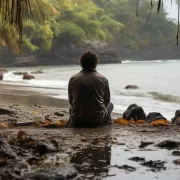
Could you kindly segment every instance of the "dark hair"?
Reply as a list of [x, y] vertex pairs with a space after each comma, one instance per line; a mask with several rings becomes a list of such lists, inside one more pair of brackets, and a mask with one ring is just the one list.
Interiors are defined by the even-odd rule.
[[89, 50], [85, 52], [81, 55], [80, 61], [82, 68], [86, 70], [91, 70], [96, 68], [96, 64], [97, 65], [99, 60], [98, 59], [97, 55], [92, 51]]

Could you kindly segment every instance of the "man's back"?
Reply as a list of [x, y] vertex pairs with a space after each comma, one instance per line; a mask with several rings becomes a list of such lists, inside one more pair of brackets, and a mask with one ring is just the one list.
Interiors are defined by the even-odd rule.
[[69, 96], [69, 101], [71, 106], [71, 110], [70, 112], [71, 118], [77, 121], [79, 120], [84, 122], [85, 123], [89, 122], [94, 123], [94, 122], [101, 123], [103, 122], [101, 121], [107, 121], [111, 118], [108, 114], [107, 110], [105, 107], [109, 104], [110, 100], [110, 94], [109, 87], [107, 79], [98, 73], [94, 70], [88, 71], [83, 70], [70, 78], [68, 90]]

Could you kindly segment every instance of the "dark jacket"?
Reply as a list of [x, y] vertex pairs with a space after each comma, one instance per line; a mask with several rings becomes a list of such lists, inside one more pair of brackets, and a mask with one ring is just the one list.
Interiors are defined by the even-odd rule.
[[103, 76], [96, 71], [95, 70], [89, 71], [82, 70], [77, 74], [71, 77], [70, 82], [69, 80], [68, 90], [69, 102], [71, 106], [70, 111], [70, 121], [76, 126], [81, 126], [99, 125], [108, 123], [111, 119], [110, 116], [107, 111], [106, 106], [109, 104], [110, 100], [110, 92], [108, 82], [108, 80]]

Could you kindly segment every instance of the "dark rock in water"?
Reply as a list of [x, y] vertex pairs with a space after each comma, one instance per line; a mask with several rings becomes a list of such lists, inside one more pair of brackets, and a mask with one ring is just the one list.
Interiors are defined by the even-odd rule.
[[77, 180], [78, 176], [77, 170], [73, 167], [61, 167], [57, 168], [51, 168], [40, 170], [32, 174], [27, 175], [20, 179], [23, 180]]
[[6, 69], [4, 69], [0, 68], [0, 73], [4, 74], [8, 72]]
[[153, 144], [153, 142], [147, 142], [141, 141], [141, 146], [140, 144], [139, 148], [143, 148], [149, 145]]
[[129, 120], [134, 119], [135, 121], [140, 120], [146, 120], [146, 115], [142, 107], [139, 106], [135, 104], [132, 104], [132, 106], [131, 104], [123, 114], [123, 118]]
[[64, 114], [63, 113], [55, 112], [54, 115], [59, 116], [64, 116]]
[[117, 167], [119, 169], [123, 169], [128, 171], [132, 171], [130, 172], [135, 171], [136, 171], [136, 168], [132, 166], [126, 165], [124, 165], [120, 166], [116, 165], [113, 167]]
[[16, 75], [20, 75], [29, 74], [26, 72], [15, 72], [12, 74]]
[[172, 155], [176, 156], [180, 156], [180, 151], [174, 151], [173, 150]]
[[174, 116], [171, 120], [172, 124], [180, 125], [180, 110], [177, 110], [175, 113], [175, 118]]
[[4, 138], [0, 137], [0, 157], [1, 161], [3, 157], [3, 159], [6, 158], [15, 158], [16, 156], [15, 152], [13, 150], [9, 144], [8, 144]]
[[147, 122], [152, 122], [156, 120], [157, 120], [161, 119], [168, 120], [159, 113], [157, 112], [152, 112], [148, 114], [147, 117]]
[[176, 159], [178, 160], [174, 160], [173, 162], [178, 165], [180, 165], [180, 159]]
[[170, 141], [171, 140], [167, 140], [165, 141], [164, 141], [158, 144], [157, 146], [162, 148], [171, 149], [177, 148], [180, 144], [180, 142]]
[[54, 140], [41, 140], [43, 141], [39, 141], [38, 145], [35, 147], [35, 151], [41, 155], [45, 154], [49, 152], [55, 152], [57, 151], [59, 147], [58, 143]]
[[3, 75], [0, 71], [0, 80], [3, 80]]
[[134, 161], [139, 162], [145, 162], [145, 158], [139, 157], [133, 157], [131, 158], [128, 159]]
[[165, 162], [164, 161], [160, 161], [160, 160], [155, 161], [149, 160], [151, 161], [148, 161], [140, 164], [143, 166], [149, 167], [155, 169], [159, 171], [162, 170], [166, 170], [166, 167], [164, 167]]
[[128, 85], [124, 88], [127, 89], [138, 89], [139, 87], [135, 85]]
[[0, 109], [0, 115], [4, 115], [5, 114], [10, 115], [14, 115], [15, 113], [15, 112], [7, 109], [1, 108]]
[[35, 77], [31, 75], [30, 75], [27, 73], [23, 75], [23, 79], [29, 80], [34, 79], [35, 79]]
[[45, 73], [43, 71], [39, 70], [30, 72], [32, 74], [38, 74]]
[[180, 117], [180, 110], [178, 110], [175, 112], [175, 116], [176, 116]]

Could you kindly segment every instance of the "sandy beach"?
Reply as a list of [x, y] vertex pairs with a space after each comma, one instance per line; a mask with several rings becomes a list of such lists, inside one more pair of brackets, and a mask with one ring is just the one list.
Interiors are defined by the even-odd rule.
[[[125, 126], [114, 124], [109, 126], [89, 129], [69, 128], [62, 127], [58, 128], [47, 128], [26, 124], [21, 126], [5, 128], [0, 128], [0, 139], [1, 143], [0, 150], [0, 173], [0, 179], [36, 179], [40, 178], [51, 179], [50, 174], [57, 178], [61, 175], [66, 179], [89, 179], [87, 180], [102, 179], [115, 180], [121, 177], [124, 179], [177, 179], [180, 177], [180, 165], [178, 164], [180, 143], [180, 127], [176, 126], [157, 126], [129, 125]], [[24, 86], [6, 85], [0, 84], [0, 107], [13, 113], [8, 114], [1, 111], [0, 116], [1, 123], [13, 122], [20, 123], [50, 120], [54, 122], [60, 120], [68, 120], [69, 115], [68, 110], [68, 102], [65, 100], [52, 98], [33, 89]], [[113, 114], [113, 119], [122, 116], [119, 114]], [[156, 145], [166, 141], [164, 146]], [[135, 157], [134, 161], [129, 159]], [[48, 168], [48, 174], [46, 171]]]

